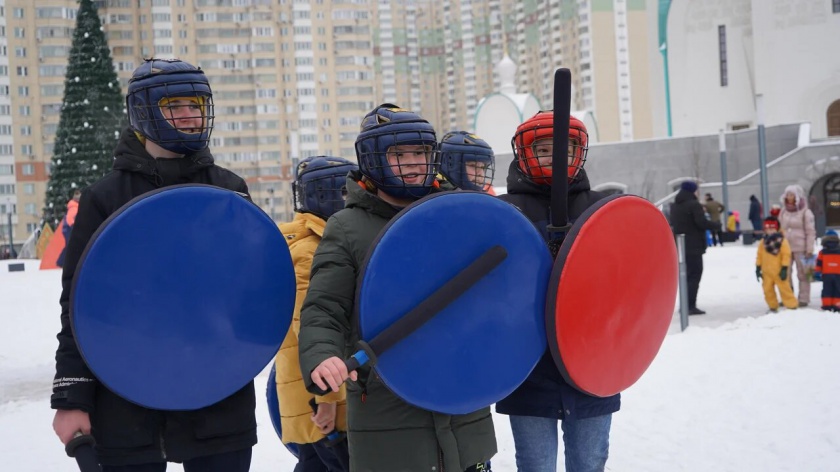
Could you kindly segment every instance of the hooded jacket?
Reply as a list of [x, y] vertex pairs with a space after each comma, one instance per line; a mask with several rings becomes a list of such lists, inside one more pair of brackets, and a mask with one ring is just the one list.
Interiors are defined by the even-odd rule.
[[[782, 206], [779, 216], [780, 228], [789, 242], [792, 253], [813, 253], [816, 238], [815, 219], [813, 212], [809, 209], [807, 199], [803, 188], [798, 185], [788, 185], [780, 198]], [[795, 202], [796, 210], [790, 212], [785, 203], [785, 196], [789, 193], [793, 193], [796, 199]]]
[[107, 218], [135, 197], [165, 186], [187, 183], [207, 184], [239, 192], [247, 196], [248, 189], [244, 181], [233, 173], [215, 165], [208, 149], [177, 159], [153, 159], [131, 129], [125, 129], [116, 147], [112, 171], [82, 192], [75, 224], [68, 242], [62, 276], [61, 311], [61, 329], [57, 337], [59, 344], [56, 355], [56, 368], [51, 405], [52, 409], [81, 410], [89, 413], [101, 464], [114, 466], [167, 460], [182, 461], [197, 457], [243, 449], [256, 444], [255, 395], [253, 381], [227, 398], [213, 405], [194, 411], [164, 411], [147, 409], [121, 398], [98, 381], [84, 361], [76, 344], [69, 317], [70, 294], [78, 262], [91, 237]]
[[[471, 466], [488, 461], [496, 453], [496, 440], [490, 411], [488, 407], [465, 415], [451, 415], [424, 410], [410, 405], [391, 392], [376, 373], [368, 365], [357, 369], [359, 381], [346, 381], [351, 471], [358, 472], [461, 472]], [[362, 186], [360, 172], [354, 171], [348, 175], [346, 206], [329, 219], [314, 257], [309, 288], [301, 313], [301, 329], [299, 339], [301, 370], [308, 389], [315, 391], [310, 374], [322, 361], [334, 356], [346, 359], [359, 339], [358, 321], [355, 309], [356, 284], [367, 255], [379, 233], [400, 209], [390, 205]]]
[[712, 222], [706, 218], [704, 209], [693, 192], [681, 188], [676, 196], [671, 208], [670, 217], [671, 225], [675, 234], [685, 234], [685, 254], [689, 256], [697, 256], [705, 253], [706, 245], [705, 230], [718, 230], [721, 224]]
[[295, 308], [290, 328], [275, 358], [276, 382], [282, 430], [284, 443], [307, 444], [314, 443], [326, 437], [311, 419], [313, 413], [309, 403], [310, 399], [315, 399], [317, 403], [337, 403], [336, 412], [335, 428], [340, 431], [346, 431], [346, 406], [344, 385], [339, 391], [323, 396], [315, 396], [306, 391], [300, 368], [298, 349], [298, 338], [300, 330], [300, 311], [309, 287], [310, 271], [314, 254], [323, 234], [326, 222], [318, 216], [310, 213], [296, 213], [293, 221], [279, 225], [280, 229], [287, 241], [295, 270], [296, 282]]
[[[496, 404], [496, 412], [509, 415], [530, 416], [559, 419], [581, 419], [614, 413], [620, 409], [620, 394], [603, 398], [588, 395], [579, 391], [567, 383], [556, 366], [550, 352], [548, 348], [528, 378], [510, 395]], [[523, 176], [515, 160], [510, 165], [507, 182], [507, 194], [497, 197], [519, 208], [548, 241], [547, 226], [550, 220], [549, 209], [551, 194], [550, 186], [536, 184]], [[588, 207], [604, 197], [602, 193], [591, 191], [589, 180], [582, 168], [577, 179], [569, 186], [568, 203], [570, 223], [575, 221]]]

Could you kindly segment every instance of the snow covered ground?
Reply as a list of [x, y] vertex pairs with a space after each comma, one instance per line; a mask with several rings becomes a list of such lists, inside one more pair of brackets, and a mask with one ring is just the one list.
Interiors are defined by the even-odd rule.
[[[622, 410], [614, 416], [608, 470], [626, 472], [725, 471], [751, 472], [786, 471], [840, 471], [840, 409], [837, 398], [840, 386], [840, 315], [805, 309], [769, 315], [753, 271], [756, 247], [735, 243], [707, 251], [698, 304], [708, 315], [691, 317], [689, 329], [680, 334], [677, 316], [656, 360], [642, 379], [624, 394]], [[38, 261], [26, 261], [26, 272], [8, 273], [5, 260], [0, 265], [0, 456], [3, 470], [26, 471], [77, 471], [74, 460], [67, 458], [51, 428], [52, 414], [48, 404], [58, 328], [60, 271], [38, 271]], [[259, 444], [255, 447], [252, 468], [256, 472], [292, 471], [295, 460], [276, 439], [264, 400], [258, 403]], [[514, 449], [506, 416], [496, 416], [499, 453], [492, 459], [494, 472], [514, 471]], [[265, 370], [257, 379], [258, 393], [263, 394], [267, 374]], [[818, 307], [820, 285], [814, 283], [812, 307]], [[176, 464], [168, 470], [183, 470]]]

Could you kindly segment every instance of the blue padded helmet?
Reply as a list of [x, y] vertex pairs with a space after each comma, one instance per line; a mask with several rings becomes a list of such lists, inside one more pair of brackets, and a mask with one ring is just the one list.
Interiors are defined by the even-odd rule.
[[295, 211], [314, 214], [326, 220], [334, 213], [344, 208], [346, 191], [346, 175], [352, 170], [358, 170], [358, 165], [340, 157], [320, 156], [314, 156], [302, 160], [295, 169], [295, 180], [293, 184], [293, 192]]
[[[475, 135], [464, 131], [456, 131], [445, 134], [440, 143], [440, 173], [457, 188], [467, 190], [486, 191], [492, 184], [495, 166], [495, 158], [493, 150], [487, 142]], [[478, 164], [475, 169], [476, 172], [468, 172], [466, 166], [468, 162], [474, 162]], [[469, 177], [474, 173], [476, 174], [472, 181]]]
[[[395, 105], [386, 103], [378, 106], [364, 117], [361, 126], [361, 131], [356, 140], [355, 147], [361, 173], [369, 179], [376, 187], [394, 198], [409, 199], [418, 199], [430, 193], [435, 184], [435, 178], [437, 171], [437, 144], [435, 132], [431, 124], [416, 113], [400, 108]], [[390, 148], [401, 145], [421, 145], [426, 147], [426, 165], [422, 172], [403, 172], [399, 169], [396, 174], [393, 168], [402, 169], [399, 164], [392, 166], [388, 161], [387, 153]], [[403, 178], [423, 176], [422, 184], [406, 184]]]
[[[178, 154], [187, 154], [205, 149], [208, 145], [213, 127], [214, 115], [212, 92], [207, 78], [202, 70], [188, 63], [175, 59], [153, 59], [146, 59], [133, 73], [129, 83], [126, 101], [130, 125], [137, 132], [165, 149]], [[172, 100], [182, 98], [194, 101], [202, 122], [202, 126], [192, 131], [179, 130], [163, 115], [163, 110], [168, 108], [172, 114], [174, 107], [168, 103]]]

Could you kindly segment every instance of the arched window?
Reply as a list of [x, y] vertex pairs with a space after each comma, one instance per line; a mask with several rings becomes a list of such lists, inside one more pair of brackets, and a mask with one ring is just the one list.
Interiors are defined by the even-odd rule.
[[827, 136], [840, 136], [840, 99], [833, 102], [828, 108], [827, 113]]

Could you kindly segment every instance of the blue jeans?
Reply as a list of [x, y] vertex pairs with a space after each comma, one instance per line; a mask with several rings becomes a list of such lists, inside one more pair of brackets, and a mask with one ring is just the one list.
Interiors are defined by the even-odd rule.
[[[565, 458], [565, 472], [603, 472], [608, 457], [611, 414], [578, 420], [563, 420], [562, 424]], [[557, 419], [510, 415], [510, 422], [515, 445], [517, 470], [521, 472], [557, 472], [558, 436]]]

